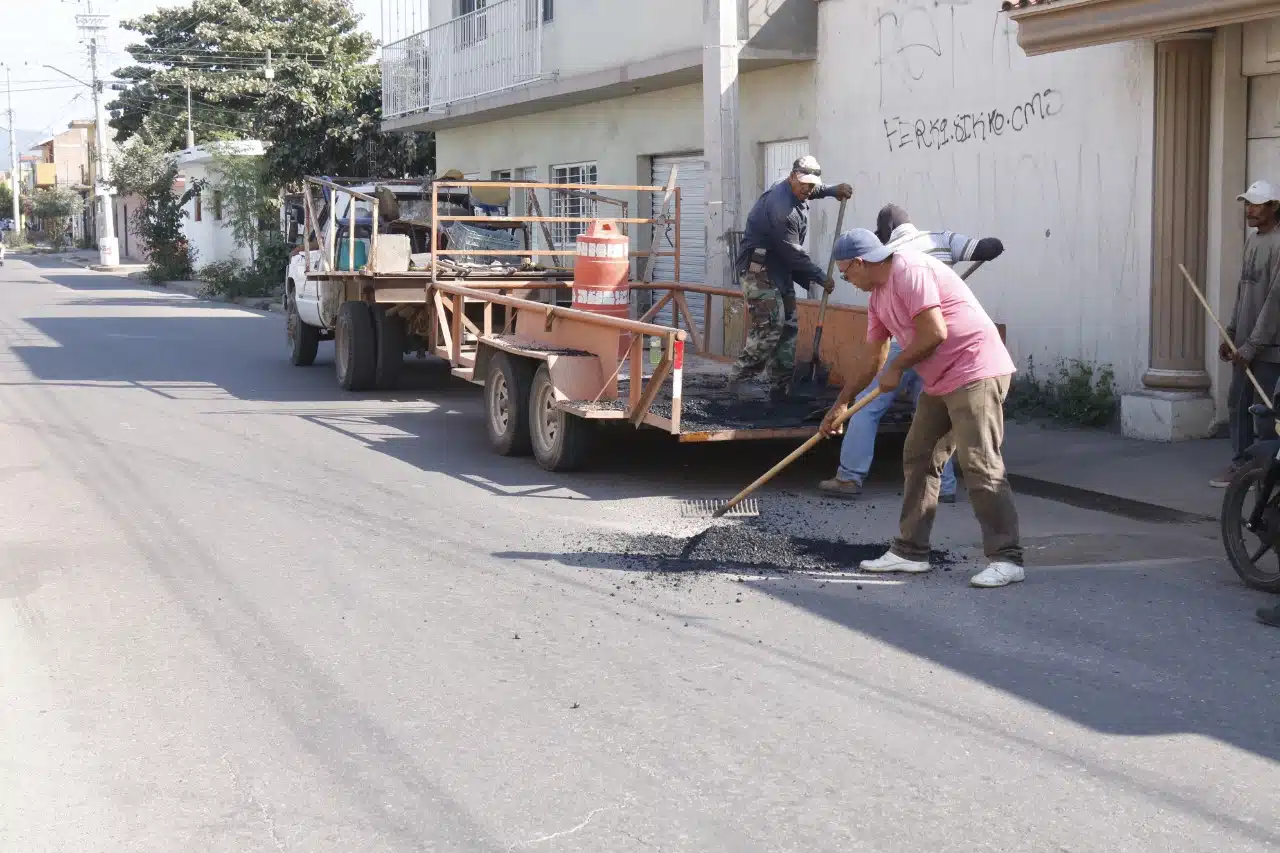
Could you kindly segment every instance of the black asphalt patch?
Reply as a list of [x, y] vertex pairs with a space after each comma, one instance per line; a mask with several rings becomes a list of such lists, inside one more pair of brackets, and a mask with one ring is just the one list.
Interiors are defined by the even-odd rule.
[[[860, 561], [881, 557], [887, 549], [887, 543], [855, 543], [791, 536], [741, 524], [712, 527], [693, 537], [646, 535], [609, 537], [595, 548], [595, 554], [620, 568], [658, 573], [720, 572], [857, 571]], [[948, 551], [934, 550], [930, 562], [939, 567], [951, 564], [954, 560]]]

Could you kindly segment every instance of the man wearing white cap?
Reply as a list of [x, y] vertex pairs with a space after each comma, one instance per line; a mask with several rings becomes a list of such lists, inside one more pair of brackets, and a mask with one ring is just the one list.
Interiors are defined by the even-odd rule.
[[748, 215], [736, 268], [746, 298], [750, 321], [747, 339], [730, 376], [730, 390], [737, 395], [744, 380], [767, 372], [771, 381], [771, 400], [779, 402], [788, 398], [795, 359], [798, 326], [794, 285], [820, 284], [830, 292], [834, 285], [803, 249], [808, 229], [808, 201], [830, 197], [847, 201], [853, 194], [849, 184], [827, 185], [821, 180], [822, 169], [815, 157], [805, 156], [795, 161], [789, 176], [761, 194]]
[[1222, 476], [1209, 482], [1215, 487], [1225, 487], [1241, 465], [1247, 461], [1246, 451], [1257, 438], [1269, 438], [1275, 436], [1275, 420], [1270, 414], [1255, 418], [1248, 412], [1255, 399], [1255, 393], [1245, 371], [1246, 366], [1252, 371], [1263, 389], [1273, 393], [1280, 380], [1280, 286], [1280, 227], [1280, 191], [1268, 181], [1256, 181], [1237, 199], [1245, 204], [1247, 224], [1255, 230], [1246, 240], [1242, 271], [1233, 313], [1225, 329], [1239, 352], [1235, 357], [1224, 340], [1219, 347], [1219, 358], [1235, 363], [1228, 399], [1229, 423], [1233, 454], [1232, 462]]

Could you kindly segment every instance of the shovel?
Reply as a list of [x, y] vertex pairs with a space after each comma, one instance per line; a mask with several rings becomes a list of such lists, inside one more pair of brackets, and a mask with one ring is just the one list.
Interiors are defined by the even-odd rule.
[[[814, 335], [811, 359], [806, 372], [797, 377], [797, 381], [805, 383], [818, 384], [819, 376], [822, 369], [820, 358], [820, 350], [823, 334], [825, 319], [830, 293], [824, 289]], [[847, 200], [841, 200], [836, 226], [834, 240], [838, 240], [842, 232], [847, 204]], [[834, 241], [826, 273], [826, 281], [832, 281], [835, 268]]]

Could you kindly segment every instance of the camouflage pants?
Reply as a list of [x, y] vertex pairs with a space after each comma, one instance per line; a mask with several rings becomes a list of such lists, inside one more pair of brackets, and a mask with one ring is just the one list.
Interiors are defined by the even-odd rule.
[[753, 288], [744, 279], [750, 326], [744, 347], [732, 371], [731, 378], [736, 381], [761, 375], [768, 369], [770, 387], [778, 392], [788, 389], [795, 363], [798, 328], [794, 299], [786, 299], [774, 288]]

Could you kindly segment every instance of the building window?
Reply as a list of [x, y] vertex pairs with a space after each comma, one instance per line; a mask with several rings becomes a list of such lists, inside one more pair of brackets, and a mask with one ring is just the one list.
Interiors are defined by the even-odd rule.
[[484, 11], [486, 4], [486, 0], [454, 0], [455, 12], [455, 18], [467, 17], [456, 25], [456, 38], [459, 48], [467, 47], [484, 40], [487, 36], [487, 16]]
[[[598, 170], [595, 161], [573, 164], [551, 166], [551, 184], [598, 184]], [[570, 195], [569, 193], [552, 191], [551, 196], [552, 217], [584, 217], [595, 216], [594, 205], [579, 195]], [[586, 230], [586, 223], [576, 222], [553, 223], [553, 234], [557, 249], [571, 248], [575, 243], [577, 236]]]
[[202, 221], [202, 194], [197, 192], [194, 196], [194, 214], [193, 218], [196, 223]]
[[223, 201], [221, 191], [214, 189], [212, 198], [213, 208], [213, 213], [215, 221], [222, 221], [223, 217]]
[[554, 0], [542, 0], [542, 19], [544, 23], [548, 23], [554, 20]]

